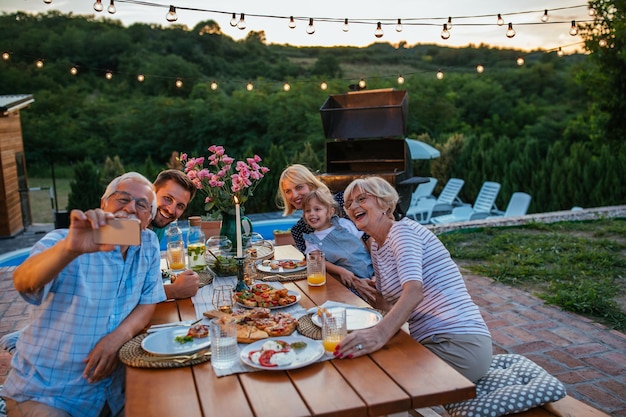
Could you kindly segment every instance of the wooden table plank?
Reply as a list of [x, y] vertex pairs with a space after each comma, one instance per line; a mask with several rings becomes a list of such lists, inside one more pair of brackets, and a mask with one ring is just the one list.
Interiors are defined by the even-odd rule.
[[[373, 360], [392, 377], [394, 381], [404, 389], [413, 399], [413, 408], [417, 408], [454, 402], [475, 397], [475, 385], [457, 372], [451, 367], [427, 349], [413, 340], [411, 336], [400, 330], [383, 348], [370, 354]], [[410, 362], [411, 366], [407, 366]]]
[[[198, 388], [200, 401], [204, 416], [253, 416], [245, 393], [236, 374], [217, 378], [210, 362], [206, 362], [192, 367], [195, 383]], [[177, 414], [183, 416], [183, 414]]]
[[338, 371], [331, 361], [326, 361], [288, 372], [294, 384], [311, 411], [311, 415], [318, 416], [332, 416], [336, 417], [351, 416], [362, 416], [367, 415], [367, 408], [366, 404], [354, 389]]
[[378, 416], [390, 414], [408, 410], [411, 406], [411, 397], [394, 382], [384, 370], [379, 367], [369, 356], [363, 356], [358, 358], [345, 360], [337, 359], [331, 362], [351, 385], [354, 389], [367, 405], [370, 416]]
[[192, 373], [192, 368], [188, 367], [164, 369], [153, 369], [137, 368], [126, 366], [126, 378], [129, 383], [126, 384], [126, 395], [125, 416], [130, 417], [151, 417], [174, 416], [197, 417], [203, 417], [196, 394], [196, 387]]
[[240, 374], [238, 376], [252, 408], [254, 415], [258, 417], [284, 417], [309, 416], [310, 412], [289, 378], [288, 374], [284, 371], [261, 371], [255, 372]]

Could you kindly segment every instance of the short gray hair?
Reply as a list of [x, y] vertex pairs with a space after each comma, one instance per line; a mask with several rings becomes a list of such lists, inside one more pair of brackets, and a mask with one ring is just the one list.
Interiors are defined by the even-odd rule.
[[104, 193], [101, 198], [101, 201], [107, 200], [111, 195], [117, 191], [117, 188], [121, 182], [129, 180], [133, 180], [144, 183], [150, 187], [152, 195], [151, 210], [151, 220], [156, 214], [157, 206], [156, 195], [153, 183], [140, 173], [136, 172], [127, 172], [115, 178], [108, 184], [106, 189]]
[[386, 216], [394, 220], [394, 212], [399, 199], [399, 195], [395, 188], [386, 180], [377, 176], [368, 176], [370, 177], [358, 178], [352, 181], [346, 188], [344, 192], [344, 199], [349, 198], [355, 190], [364, 193], [370, 194], [376, 198], [378, 204], [381, 208], [386, 209]]

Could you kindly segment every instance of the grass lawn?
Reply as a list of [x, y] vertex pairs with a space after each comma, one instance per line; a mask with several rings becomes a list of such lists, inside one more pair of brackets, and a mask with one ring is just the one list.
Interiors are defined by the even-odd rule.
[[[53, 184], [51, 178], [35, 178], [29, 177], [28, 182], [29, 188], [50, 188], [37, 191], [29, 191], [32, 219], [32, 223], [54, 223], [54, 194], [52, 191]], [[70, 189], [70, 179], [55, 179], [56, 187], [56, 194], [58, 201], [58, 211], [66, 210], [67, 200]]]
[[577, 221], [548, 224], [535, 223], [514, 227], [496, 227], [464, 230], [443, 234], [439, 236], [457, 262], [474, 273], [491, 278], [502, 283], [531, 292], [542, 299], [563, 309], [589, 317], [621, 331], [626, 332], [626, 219], [605, 219], [593, 221]]

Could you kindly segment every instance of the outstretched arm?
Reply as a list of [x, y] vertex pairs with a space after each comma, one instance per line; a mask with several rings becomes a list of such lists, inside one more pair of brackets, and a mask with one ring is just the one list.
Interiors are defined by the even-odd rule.
[[14, 286], [18, 292], [33, 292], [39, 290], [60, 273], [66, 266], [80, 255], [86, 253], [100, 251], [110, 251], [114, 249], [115, 245], [103, 245], [94, 243], [92, 235], [93, 230], [105, 225], [108, 219], [114, 218], [113, 214], [99, 209], [84, 212], [77, 210], [72, 210], [70, 217], [71, 222], [68, 235], [50, 248], [28, 258], [14, 271]]

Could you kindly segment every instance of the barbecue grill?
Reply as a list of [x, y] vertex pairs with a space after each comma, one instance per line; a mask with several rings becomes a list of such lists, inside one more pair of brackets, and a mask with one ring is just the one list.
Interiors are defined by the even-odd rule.
[[411, 155], [405, 140], [408, 105], [407, 92], [390, 89], [352, 92], [346, 94], [329, 96], [320, 110], [326, 141], [326, 172], [317, 177], [328, 186], [333, 193], [343, 191], [350, 182], [357, 178], [374, 175], [382, 177], [395, 187], [401, 197], [397, 209], [404, 215], [409, 206], [412, 193], [417, 185], [429, 180], [426, 178], [413, 176]]

